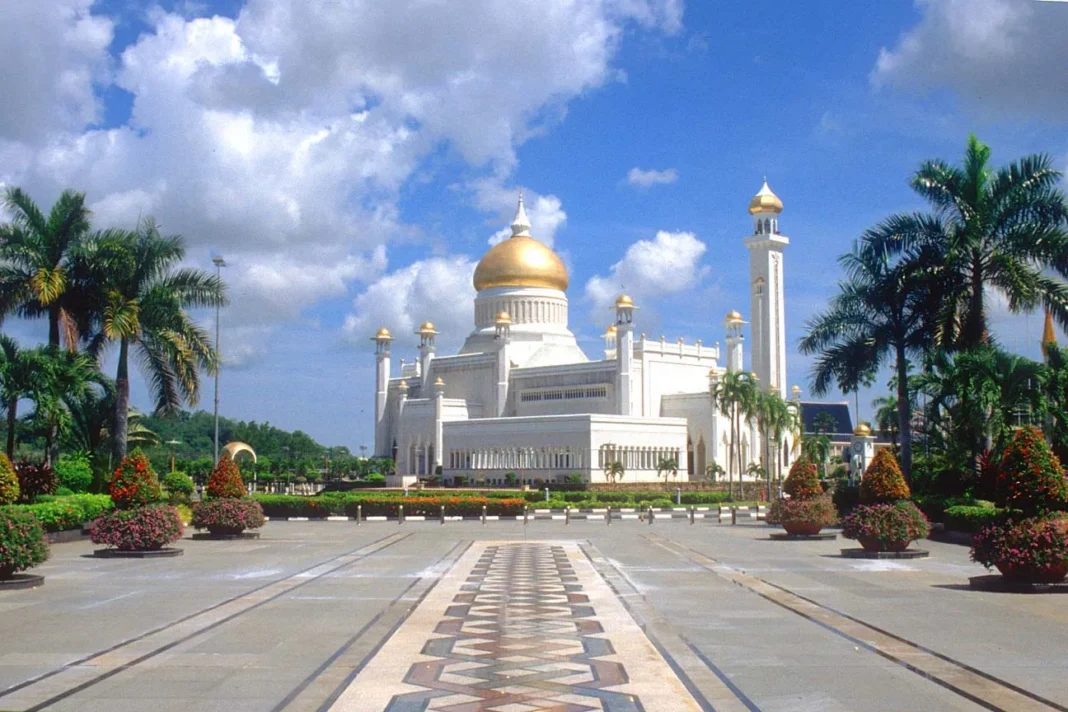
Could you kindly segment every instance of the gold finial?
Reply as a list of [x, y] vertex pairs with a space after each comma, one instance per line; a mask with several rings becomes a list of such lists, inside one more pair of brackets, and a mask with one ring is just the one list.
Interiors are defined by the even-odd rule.
[[445, 383], [442, 377], [438, 376], [433, 384], [440, 387], [445, 385]]

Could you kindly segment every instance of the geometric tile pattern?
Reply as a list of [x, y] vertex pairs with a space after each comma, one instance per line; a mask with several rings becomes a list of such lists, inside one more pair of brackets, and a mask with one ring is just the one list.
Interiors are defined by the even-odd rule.
[[[388, 712], [583, 712], [591, 710], [626, 712], [699, 709], [695, 702], [574, 544], [549, 542], [490, 543], [470, 552], [456, 565], [465, 569], [451, 572], [438, 586], [437, 603], [425, 601], [363, 671], [331, 710], [384, 710]], [[390, 677], [397, 678], [395, 686], [387, 684]]]

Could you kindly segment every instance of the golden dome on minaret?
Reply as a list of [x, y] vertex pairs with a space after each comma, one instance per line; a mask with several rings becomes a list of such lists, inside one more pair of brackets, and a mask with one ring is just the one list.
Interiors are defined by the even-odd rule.
[[509, 286], [546, 288], [566, 291], [570, 279], [563, 263], [553, 250], [530, 235], [530, 227], [520, 194], [517, 212], [512, 224], [512, 236], [494, 246], [482, 257], [475, 270], [473, 281], [474, 287], [478, 291], [494, 287], [505, 287]]
[[749, 205], [748, 210], [750, 214], [755, 214], [759, 212], [764, 212], [781, 213], [783, 209], [782, 201], [771, 191], [765, 179], [761, 190], [754, 196]]

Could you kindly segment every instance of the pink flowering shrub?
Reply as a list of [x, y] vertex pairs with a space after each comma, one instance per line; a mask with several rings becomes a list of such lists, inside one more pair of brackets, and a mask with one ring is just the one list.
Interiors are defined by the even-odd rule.
[[865, 549], [880, 551], [904, 550], [911, 541], [927, 537], [930, 533], [930, 524], [927, 518], [914, 503], [908, 500], [895, 502], [857, 506], [843, 521], [843, 536], [860, 541]]
[[192, 526], [198, 529], [207, 529], [213, 534], [237, 534], [246, 529], [254, 529], [264, 526], [265, 519], [261, 505], [251, 498], [220, 498], [206, 500], [198, 503], [193, 507]]
[[1068, 566], [1068, 518], [1032, 518], [1018, 521], [1008, 521], [989, 525], [975, 534], [971, 559], [989, 568], [997, 567], [1007, 579], [1035, 582], [1056, 582], [1064, 579]]
[[91, 524], [90, 532], [93, 543], [102, 544], [125, 551], [157, 550], [180, 539], [183, 532], [183, 525], [177, 508], [167, 505], [155, 505], [132, 509], [111, 511], [100, 516]]
[[767, 516], [767, 522], [771, 524], [781, 524], [788, 533], [795, 534], [815, 534], [825, 527], [835, 524], [838, 520], [837, 512], [828, 493], [806, 499], [780, 499], [772, 503]]
[[10, 578], [13, 574], [32, 567], [47, 560], [50, 553], [41, 524], [32, 514], [14, 509], [0, 508], [0, 579]]

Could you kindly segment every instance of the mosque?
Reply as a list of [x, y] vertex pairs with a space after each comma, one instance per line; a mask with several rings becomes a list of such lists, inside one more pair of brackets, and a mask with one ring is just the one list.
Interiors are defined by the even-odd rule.
[[[701, 478], [713, 462], [726, 469], [730, 460], [731, 423], [710, 398], [710, 387], [727, 372], [742, 370], [745, 320], [736, 310], [725, 315], [725, 354], [718, 343], [667, 341], [634, 334], [640, 323], [640, 308], [628, 294], [620, 294], [613, 307], [614, 323], [606, 332], [604, 354], [592, 359], [581, 350], [568, 326], [568, 272], [553, 250], [533, 237], [521, 197], [509, 237], [487, 250], [474, 271], [474, 327], [457, 355], [438, 356], [435, 351], [436, 328], [428, 321], [419, 326], [419, 358], [394, 377], [390, 368], [391, 331], [383, 326], [376, 335], [375, 455], [396, 460], [395, 485], [438, 473], [446, 484], [460, 477], [503, 484], [510, 473], [526, 484], [558, 482], [578, 473], [586, 482], [610, 482], [609, 467], [617, 462], [624, 466], [621, 482], [657, 481], [659, 461], [673, 458], [679, 465], [677, 480]], [[748, 205], [754, 231], [742, 241], [750, 255], [751, 369], [760, 384], [787, 397], [783, 251], [790, 241], [778, 229], [783, 204], [765, 183]], [[759, 462], [762, 449], [755, 422], [743, 425], [739, 438], [742, 468], [732, 476], [745, 478], [749, 463]], [[789, 466], [789, 441], [773, 448]], [[800, 400], [796, 385], [789, 397]]]

